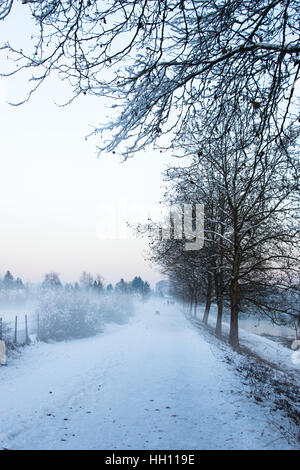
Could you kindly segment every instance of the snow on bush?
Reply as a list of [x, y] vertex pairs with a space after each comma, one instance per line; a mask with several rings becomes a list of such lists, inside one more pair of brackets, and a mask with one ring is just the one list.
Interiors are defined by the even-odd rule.
[[2, 321], [1, 328], [1, 335], [0, 340], [1, 339], [5, 342], [7, 350], [8, 349], [13, 349], [14, 347], [12, 340], [12, 330], [10, 326], [6, 323]]
[[100, 331], [105, 323], [110, 322], [123, 323], [127, 321], [132, 311], [132, 306], [128, 296], [117, 296], [113, 295], [107, 296], [94, 294], [87, 291], [66, 291], [62, 289], [50, 289], [42, 292], [39, 299], [36, 312], [39, 316], [40, 327], [39, 334], [39, 339], [43, 341], [53, 340], [58, 341], [69, 339], [87, 337], [95, 334]]
[[71, 293], [54, 289], [43, 292], [39, 300], [37, 311], [39, 315], [40, 325], [39, 336], [42, 341], [55, 340], [62, 340], [74, 338], [80, 338], [94, 334], [97, 321], [97, 311], [94, 305], [87, 299], [75, 293]]

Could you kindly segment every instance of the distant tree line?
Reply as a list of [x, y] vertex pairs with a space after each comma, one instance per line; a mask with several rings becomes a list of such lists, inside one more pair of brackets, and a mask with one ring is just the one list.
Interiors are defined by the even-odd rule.
[[[90, 273], [83, 271], [78, 282], [63, 284], [58, 273], [53, 271], [45, 274], [41, 287], [45, 289], [64, 289], [67, 291], [89, 290], [98, 293], [108, 293], [117, 292], [125, 294], [138, 294], [144, 297], [148, 296], [151, 292], [151, 288], [149, 282], [145, 281], [139, 276], [135, 276], [133, 280], [128, 282], [121, 278], [119, 282], [116, 283], [115, 287], [110, 283], [105, 286], [103, 277], [98, 273], [95, 277]], [[15, 278], [9, 270], [8, 270], [4, 276], [0, 280], [0, 289], [8, 290], [21, 289], [25, 289], [22, 279], [19, 277]]]
[[21, 278], [19, 277], [15, 278], [9, 270], [7, 270], [6, 273], [3, 278], [0, 278], [0, 289], [7, 290], [16, 290], [25, 289], [25, 287]]
[[144, 297], [148, 296], [151, 292], [150, 284], [139, 276], [135, 276], [133, 280], [127, 283], [122, 277], [116, 284], [115, 287], [110, 283], [105, 287], [103, 278], [98, 273], [94, 279], [93, 274], [83, 271], [78, 282], [73, 283], [67, 283], [64, 287], [57, 272], [50, 272], [45, 275], [42, 284], [42, 288], [51, 289], [58, 289], [63, 288], [68, 291], [77, 290], [83, 290], [92, 291], [98, 293], [109, 293], [116, 292], [124, 294], [138, 294]]

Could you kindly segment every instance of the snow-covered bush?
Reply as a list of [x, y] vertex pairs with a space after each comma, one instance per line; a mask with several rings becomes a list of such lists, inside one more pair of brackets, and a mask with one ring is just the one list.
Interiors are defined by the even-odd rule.
[[37, 309], [37, 314], [39, 314], [39, 323], [40, 327], [39, 334], [39, 338], [44, 341], [53, 340], [61, 340], [86, 337], [95, 334], [98, 329], [101, 325], [101, 312], [98, 305], [94, 303], [85, 295], [80, 292], [67, 292], [54, 289], [52, 290], [44, 291], [40, 297]]
[[1, 330], [2, 335], [2, 339], [5, 343], [7, 350], [14, 349], [14, 347], [12, 339], [12, 330], [8, 324], [2, 321]]
[[105, 323], [114, 322], [121, 324], [127, 322], [133, 310], [133, 306], [130, 298], [126, 295], [102, 295], [90, 293], [82, 290], [74, 291], [69, 291], [58, 289], [49, 289], [41, 292], [36, 311], [39, 316], [39, 339], [43, 341], [53, 340], [58, 341], [75, 338], [81, 338], [93, 335], [100, 331]]

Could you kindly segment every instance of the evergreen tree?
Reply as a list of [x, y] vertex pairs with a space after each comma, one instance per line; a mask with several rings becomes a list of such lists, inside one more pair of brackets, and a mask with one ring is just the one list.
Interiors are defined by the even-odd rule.
[[8, 270], [5, 275], [3, 279], [3, 282], [4, 288], [9, 289], [13, 288], [14, 286], [14, 278], [10, 271]]
[[108, 283], [106, 290], [108, 293], [112, 293], [113, 289], [113, 287], [111, 283], [109, 285]]
[[126, 283], [122, 277], [119, 282], [116, 284], [115, 289], [117, 291], [121, 293], [127, 293], [129, 289], [129, 286], [127, 282]]
[[62, 284], [59, 278], [59, 277], [58, 273], [54, 272], [51, 272], [46, 274], [43, 282], [42, 285], [45, 288], [61, 288], [62, 286]]

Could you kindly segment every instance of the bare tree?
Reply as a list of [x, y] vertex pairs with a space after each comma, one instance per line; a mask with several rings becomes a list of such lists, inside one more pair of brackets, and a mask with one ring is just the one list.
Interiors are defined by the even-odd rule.
[[[93, 287], [94, 281], [94, 279], [91, 273], [90, 273], [83, 271], [80, 277], [80, 284], [84, 289], [88, 289]], [[99, 280], [100, 281], [101, 281], [100, 278], [97, 277], [96, 282]]]
[[174, 168], [169, 172], [172, 189], [171, 194], [177, 194], [177, 199], [192, 202], [202, 200], [207, 205], [205, 213], [205, 243], [211, 248], [207, 251], [209, 270], [214, 276], [215, 293], [219, 307], [218, 335], [220, 331], [224, 296], [230, 299], [231, 318], [230, 323], [230, 343], [234, 348], [238, 348], [238, 324], [239, 312], [252, 306], [274, 319], [274, 313], [297, 316], [297, 309], [287, 300], [289, 294], [297, 292], [295, 277], [299, 271], [299, 251], [300, 233], [298, 215], [299, 199], [299, 163], [296, 148], [298, 135], [292, 132], [284, 139], [264, 143], [263, 151], [247, 115], [247, 109], [242, 113], [236, 114], [229, 129], [226, 120], [218, 126], [209, 125], [201, 126], [196, 122], [191, 122], [185, 138], [178, 142], [178, 149], [184, 154], [195, 155], [191, 163], [185, 168]]
[[[189, 261], [192, 266], [196, 262], [197, 264], [199, 281], [205, 289], [205, 307], [203, 317], [203, 323], [207, 325], [211, 304], [216, 299], [218, 310], [216, 328], [216, 334], [221, 337], [221, 330], [223, 310], [223, 303], [226, 287], [228, 284], [228, 274], [229, 268], [224, 259], [224, 255], [226, 247], [226, 240], [224, 236], [225, 232], [227, 215], [226, 210], [226, 201], [224, 187], [223, 183], [214, 167], [210, 161], [202, 159], [200, 165], [198, 158], [184, 166], [174, 167], [167, 170], [167, 179], [170, 184], [170, 188], [166, 195], [170, 204], [183, 204], [188, 203], [192, 204], [201, 203], [205, 206], [205, 238], [204, 248], [198, 254], [190, 253]], [[199, 269], [201, 274], [201, 279], [199, 275]]]
[[202, 251], [192, 255], [191, 252], [184, 250], [184, 241], [171, 239], [169, 240], [152, 240], [151, 245], [151, 252], [150, 259], [161, 266], [162, 273], [168, 275], [172, 293], [175, 297], [189, 305], [190, 314], [196, 317], [197, 313], [197, 307], [201, 301], [207, 296], [207, 271], [204, 264], [205, 260]]
[[59, 277], [59, 274], [55, 272], [52, 272], [45, 274], [44, 280], [42, 284], [42, 287], [47, 288], [61, 288], [62, 286], [62, 284]]
[[[101, 2], [94, 0], [22, 0], [19, 7], [35, 21], [31, 31], [25, 31], [26, 38], [33, 36], [30, 44], [24, 39], [20, 47], [14, 46], [13, 40], [1, 45], [2, 59], [8, 57], [13, 61], [11, 69], [2, 71], [6, 75], [31, 71], [29, 97], [51, 73], [69, 82], [72, 92], [69, 102], [82, 94], [113, 97], [119, 114], [109, 125], [95, 129], [95, 133], [107, 131], [108, 142], [101, 141], [99, 148], [110, 152], [118, 150], [127, 157], [169, 132], [172, 140], [182, 134], [182, 127], [197, 115], [199, 104], [204, 105], [217, 124], [224, 119], [223, 109], [227, 107], [226, 118], [228, 123], [242, 102], [248, 109], [248, 117], [256, 128], [257, 135], [270, 140], [283, 135], [289, 126], [299, 125], [293, 102], [300, 69], [299, 16], [299, 0], [207, 0], [158, 0], [109, 0]], [[0, 19], [5, 20], [11, 13], [14, 0], [5, 0], [0, 4]], [[126, 149], [120, 144], [127, 141]]]

